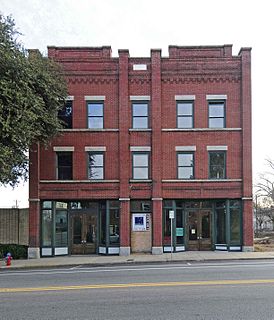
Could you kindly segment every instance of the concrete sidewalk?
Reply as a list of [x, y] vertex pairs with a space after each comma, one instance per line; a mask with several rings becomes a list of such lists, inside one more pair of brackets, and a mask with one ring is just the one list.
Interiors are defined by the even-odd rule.
[[173, 253], [171, 257], [171, 253], [166, 253], [162, 255], [140, 254], [133, 254], [129, 256], [103, 256], [99, 255], [81, 256], [67, 256], [46, 258], [23, 260], [12, 260], [11, 266], [7, 267], [3, 260], [1, 266], [1, 270], [6, 269], [18, 269], [45, 268], [60, 267], [101, 266], [135, 264], [148, 263], [185, 262], [203, 262], [235, 260], [246, 260], [269, 259], [274, 259], [274, 251], [270, 252], [232, 252], [210, 251], [185, 251], [187, 252]]

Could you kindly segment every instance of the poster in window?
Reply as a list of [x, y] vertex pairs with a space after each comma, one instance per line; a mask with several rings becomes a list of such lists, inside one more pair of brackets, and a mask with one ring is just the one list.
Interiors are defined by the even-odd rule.
[[132, 217], [132, 230], [135, 231], [146, 231], [146, 214], [133, 214]]

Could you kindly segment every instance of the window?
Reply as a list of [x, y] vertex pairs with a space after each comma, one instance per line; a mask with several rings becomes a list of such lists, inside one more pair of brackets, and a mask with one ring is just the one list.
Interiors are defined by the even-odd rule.
[[177, 154], [178, 172], [178, 179], [193, 179], [194, 177], [194, 153], [189, 153], [183, 152], [185, 153], [179, 153]]
[[100, 129], [104, 127], [104, 106], [103, 102], [90, 102], [87, 104], [88, 110], [88, 128], [95, 129]]
[[135, 102], [133, 103], [132, 104], [132, 127], [136, 129], [144, 129], [148, 128], [148, 103], [146, 102], [138, 102], [140, 103]]
[[177, 102], [177, 128], [193, 128], [193, 105], [194, 105], [193, 101], [184, 101], [182, 102]]
[[149, 153], [142, 152], [144, 153], [138, 152], [140, 153], [133, 153], [133, 179], [149, 179]]
[[57, 152], [57, 179], [60, 180], [72, 180], [72, 152]]
[[95, 152], [89, 152], [88, 155], [88, 178], [92, 180], [100, 180], [104, 179], [104, 153], [100, 152], [101, 153]]
[[225, 179], [226, 177], [226, 152], [224, 151], [219, 151], [215, 152], [209, 152], [209, 178], [212, 179]]
[[61, 119], [62, 125], [63, 123], [64, 128], [68, 128], [68, 129], [72, 128], [72, 103], [74, 103], [70, 100], [68, 101], [67, 101], [62, 109], [58, 111], [58, 117], [60, 121]]
[[225, 102], [223, 101], [210, 101], [208, 102], [209, 116], [209, 128], [225, 128]]

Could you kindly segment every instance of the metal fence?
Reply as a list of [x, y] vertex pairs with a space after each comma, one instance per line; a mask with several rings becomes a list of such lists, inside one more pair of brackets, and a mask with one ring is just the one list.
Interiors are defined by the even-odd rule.
[[29, 245], [29, 209], [18, 209], [20, 208], [2, 209], [0, 207], [0, 244], [12, 244]]

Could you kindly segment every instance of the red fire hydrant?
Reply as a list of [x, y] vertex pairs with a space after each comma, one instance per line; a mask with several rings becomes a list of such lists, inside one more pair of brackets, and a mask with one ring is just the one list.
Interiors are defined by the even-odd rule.
[[6, 264], [7, 268], [9, 266], [11, 266], [11, 262], [12, 258], [11, 253], [7, 253], [6, 255], [5, 262], [6, 260]]

